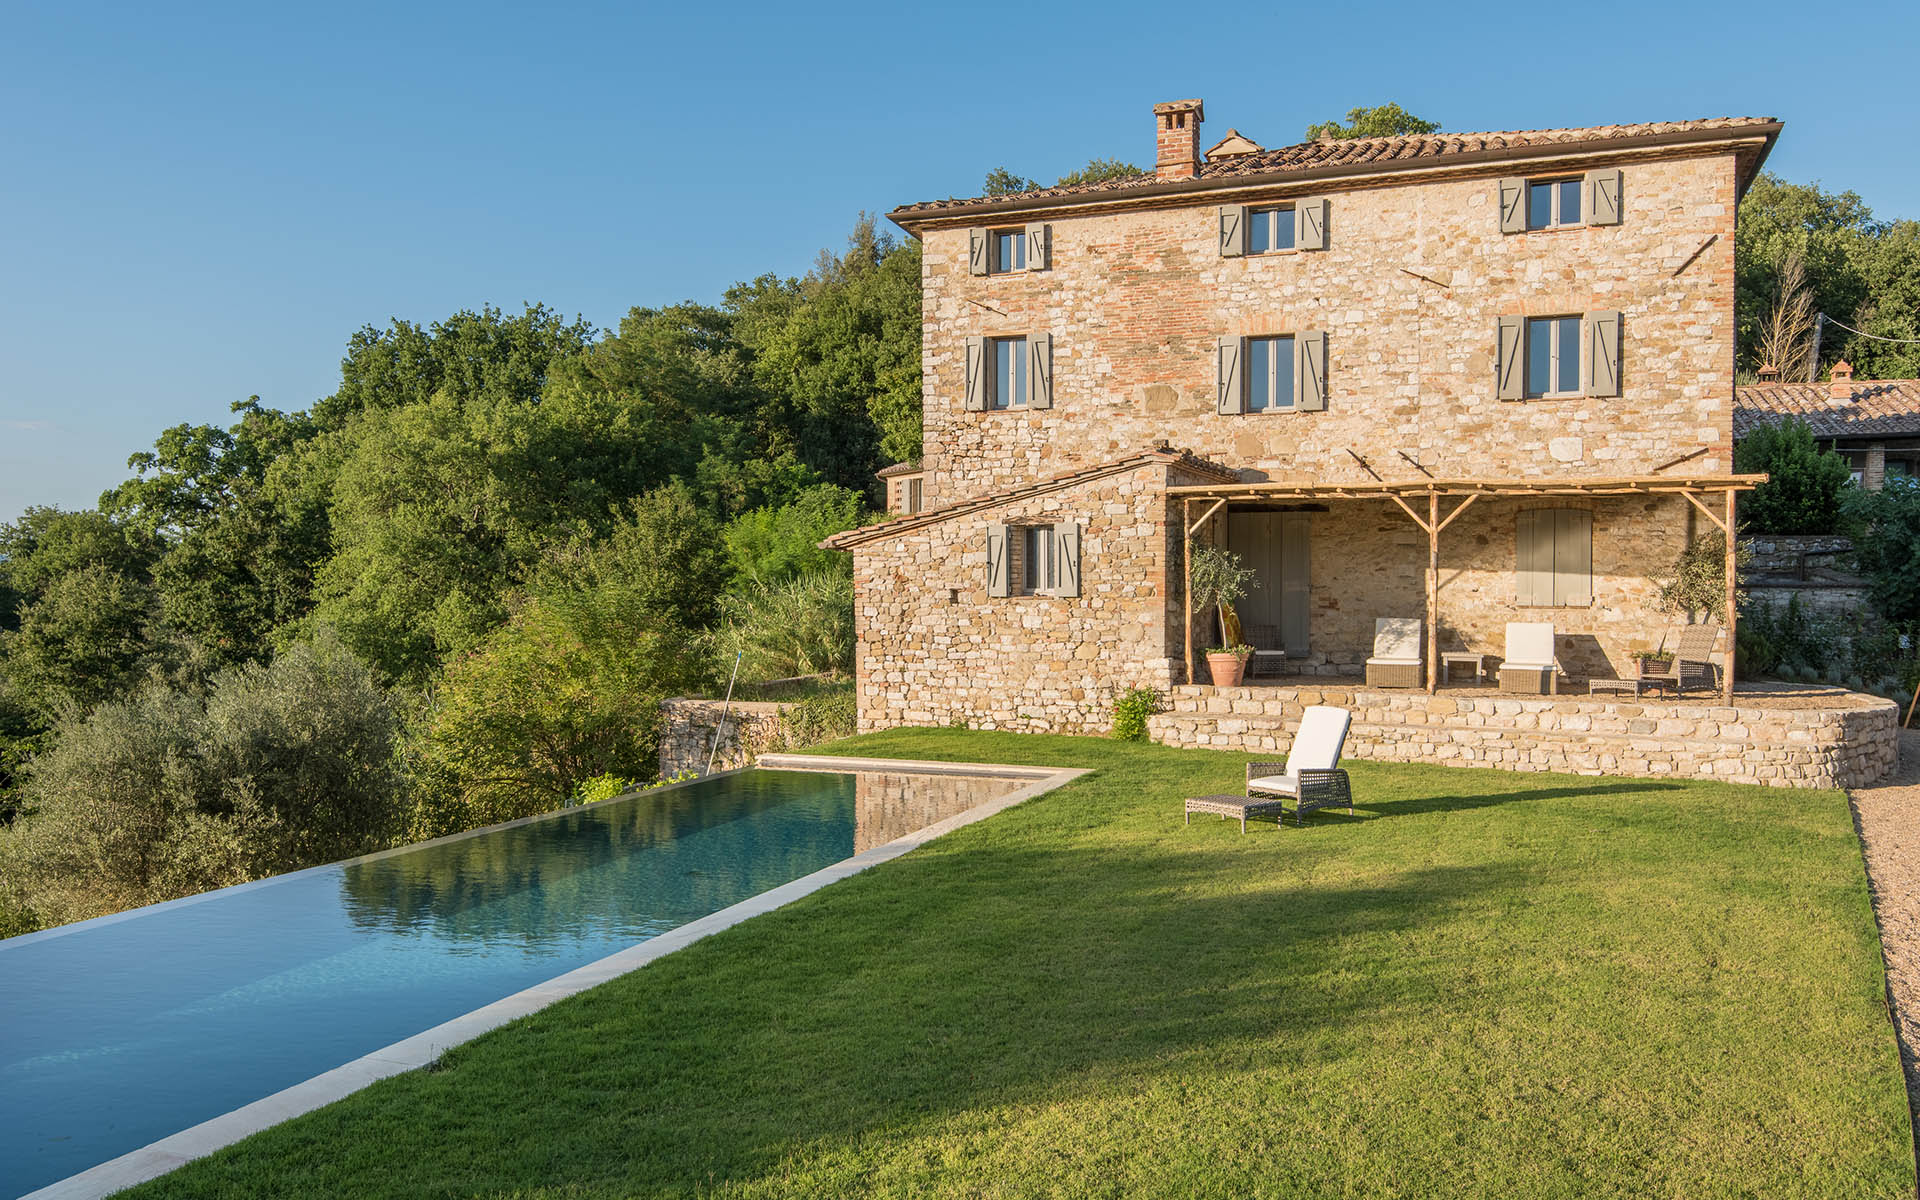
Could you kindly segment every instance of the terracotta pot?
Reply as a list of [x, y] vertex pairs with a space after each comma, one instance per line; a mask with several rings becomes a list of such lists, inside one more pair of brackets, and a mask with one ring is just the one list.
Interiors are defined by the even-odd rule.
[[1242, 683], [1247, 660], [1236, 654], [1226, 653], [1208, 653], [1206, 657], [1211, 677], [1216, 686], [1227, 687], [1236, 687]]

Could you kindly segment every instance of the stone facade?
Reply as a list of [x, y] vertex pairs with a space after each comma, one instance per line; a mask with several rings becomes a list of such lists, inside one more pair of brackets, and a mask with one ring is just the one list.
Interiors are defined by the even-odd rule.
[[[951, 724], [1014, 730], [1105, 731], [1116, 692], [1187, 684], [1182, 501], [1164, 494], [1174, 484], [1268, 481], [1323, 485], [1437, 479], [1556, 482], [1659, 474], [1705, 480], [1731, 473], [1734, 327], [1733, 234], [1740, 181], [1758, 165], [1748, 135], [1609, 144], [1602, 138], [1499, 143], [1501, 154], [1407, 164], [1390, 160], [1295, 180], [1187, 171], [1198, 140], [1199, 102], [1156, 108], [1159, 178], [1134, 187], [1014, 198], [1001, 209], [916, 207], [895, 214], [923, 243], [923, 492], [927, 515], [830, 539], [854, 553], [859, 728]], [[1678, 619], [1656, 611], [1657, 582], [1698, 529], [1699, 514], [1676, 494], [1479, 499], [1441, 534], [1437, 648], [1501, 654], [1508, 621], [1552, 621], [1564, 670], [1577, 677], [1631, 675], [1631, 654], [1667, 641]], [[1309, 510], [1306, 650], [1288, 668], [1333, 676], [1357, 674], [1371, 649], [1375, 618], [1426, 613], [1425, 532], [1388, 499], [1330, 498]], [[1500, 400], [1495, 369], [1502, 318], [1619, 312], [1619, 395]], [[1221, 414], [1215, 366], [1221, 338], [1325, 332], [1325, 410]], [[1581, 508], [1592, 515], [1590, 603], [1521, 608], [1517, 525], [1528, 508]], [[1067, 521], [1082, 530], [1081, 595], [995, 597], [987, 584], [989, 528]], [[1620, 223], [1502, 233], [1502, 180], [1579, 177], [1589, 169], [1620, 172]], [[1219, 207], [1308, 200], [1323, 217], [1324, 248], [1240, 256], [1221, 253]], [[1043, 335], [1024, 359], [1051, 403], [997, 411], [968, 410], [969, 340]], [[998, 272], [979, 230], [1025, 230], [1029, 269]], [[1140, 463], [1145, 448], [1172, 444], [1216, 468], [1213, 477], [1186, 479], [1169, 463]], [[1132, 463], [1062, 488], [1045, 483], [1064, 474]], [[1244, 497], [1229, 512], [1273, 509]], [[1196, 619], [1195, 648], [1216, 640]], [[1231, 537], [1217, 520], [1198, 537]]]
[[[1193, 481], [1167, 465], [1150, 464], [922, 526], [863, 544], [854, 551], [856, 606], [856, 682], [860, 730], [960, 722], [981, 728], [1033, 731], [1101, 731], [1109, 725], [1112, 691], [1137, 686], [1168, 687], [1182, 650], [1178, 635], [1178, 525], [1170, 522], [1165, 486]], [[987, 525], [1051, 524], [1063, 519], [1081, 522], [1081, 595], [987, 595]]]
[[[1402, 451], [1439, 478], [1643, 474], [1697, 450], [1687, 474], [1721, 474], [1731, 469], [1736, 168], [1733, 152], [1622, 161], [1625, 201], [1621, 224], [1502, 235], [1498, 178], [1528, 171], [1519, 163], [1416, 180], [1297, 184], [1231, 197], [1235, 202], [1283, 201], [1307, 193], [1331, 198], [1327, 250], [1223, 258], [1218, 245], [1217, 193], [1203, 193], [1174, 208], [1050, 215], [1051, 268], [1027, 273], [969, 275], [968, 228], [982, 219], [923, 227], [924, 466], [928, 507], [1028, 482], [1078, 464], [1104, 461], [1165, 438], [1206, 458], [1277, 479], [1358, 483], [1371, 479], [1350, 449], [1388, 478], [1413, 477]], [[1572, 314], [1622, 311], [1621, 396], [1503, 402], [1495, 398], [1494, 363], [1497, 316]], [[1214, 353], [1219, 336], [1297, 333], [1311, 328], [1328, 333], [1326, 411], [1216, 415]], [[968, 412], [965, 407], [965, 338], [1053, 334], [1053, 405], [1042, 411]], [[1552, 168], [1577, 174], [1588, 162], [1554, 163]]]
[[1445, 694], [1359, 689], [1242, 688], [1176, 688], [1168, 711], [1149, 719], [1150, 735], [1164, 744], [1284, 754], [1306, 705], [1327, 704], [1349, 709], [1354, 716], [1344, 755], [1359, 759], [1596, 775], [1671, 776], [1800, 788], [1865, 787], [1886, 778], [1897, 766], [1899, 708], [1888, 700], [1856, 694], [1752, 699], [1738, 693], [1733, 706], [1690, 698], [1653, 702], [1591, 698]]

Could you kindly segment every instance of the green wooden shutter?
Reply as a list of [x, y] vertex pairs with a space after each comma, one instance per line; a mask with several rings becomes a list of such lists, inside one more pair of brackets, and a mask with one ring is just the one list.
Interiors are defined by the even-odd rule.
[[1077, 521], [1064, 521], [1054, 525], [1056, 578], [1053, 591], [1055, 595], [1073, 597], [1082, 594], [1080, 528]]
[[1217, 412], [1223, 415], [1244, 413], [1245, 391], [1241, 377], [1241, 339], [1237, 337], [1222, 337], [1218, 340], [1216, 354], [1216, 382]]
[[1035, 333], [1027, 339], [1029, 359], [1028, 382], [1029, 386], [1028, 407], [1032, 409], [1051, 409], [1053, 402], [1053, 366], [1052, 339], [1050, 333]]
[[1011, 595], [1011, 532], [1009, 526], [1003, 523], [994, 523], [987, 526], [987, 588], [989, 597], [1006, 597]]
[[1310, 551], [1311, 517], [1307, 513], [1278, 513], [1280, 597], [1280, 629], [1283, 648], [1289, 656], [1305, 659], [1309, 652], [1311, 601]]
[[1500, 229], [1503, 234], [1524, 233], [1527, 227], [1527, 181], [1523, 178], [1507, 178], [1499, 181]]
[[1544, 511], [1540, 515], [1554, 518], [1552, 546], [1553, 603], [1562, 606], [1590, 606], [1592, 602], [1591, 555], [1592, 514], [1583, 510], [1561, 509]]
[[1583, 370], [1586, 395], [1594, 397], [1618, 397], [1621, 393], [1620, 358], [1621, 315], [1618, 311], [1586, 313], [1583, 320]]
[[1325, 250], [1328, 244], [1328, 219], [1330, 204], [1325, 197], [1300, 199], [1295, 205], [1296, 223], [1296, 250]]
[[1525, 324], [1524, 317], [1503, 315], [1497, 318], [1496, 343], [1496, 397], [1503, 401], [1524, 399], [1525, 392], [1524, 340]]
[[984, 276], [990, 274], [990, 260], [989, 253], [990, 241], [987, 230], [983, 228], [972, 228], [967, 231], [969, 239], [969, 274], [975, 276]]
[[1244, 255], [1246, 243], [1246, 220], [1247, 208], [1243, 205], [1227, 205], [1219, 208], [1219, 251], [1222, 256], [1235, 257]]
[[1050, 225], [1043, 223], [1034, 223], [1026, 226], [1026, 270], [1030, 272], [1037, 271], [1044, 271], [1050, 268]]
[[986, 360], [986, 338], [973, 335], [965, 339], [965, 406], [967, 411], [984, 412], [987, 407], [987, 392], [988, 374]]
[[1586, 205], [1587, 223], [1591, 225], [1618, 225], [1622, 223], [1622, 172], [1616, 168], [1590, 171], [1585, 176], [1584, 197]]
[[1545, 606], [1552, 604], [1552, 537], [1553, 527], [1550, 510], [1522, 510], [1516, 517], [1516, 541], [1517, 605], [1521, 607]]
[[1326, 410], [1327, 348], [1325, 331], [1312, 330], [1295, 335], [1294, 372], [1294, 397], [1297, 411], [1322, 411]]

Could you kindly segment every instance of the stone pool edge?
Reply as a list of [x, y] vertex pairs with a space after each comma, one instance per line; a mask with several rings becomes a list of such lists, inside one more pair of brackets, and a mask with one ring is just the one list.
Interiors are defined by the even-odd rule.
[[98, 1200], [155, 1178], [263, 1130], [340, 1100], [379, 1080], [429, 1065], [447, 1050], [551, 1004], [645, 966], [658, 959], [748, 919], [779, 908], [870, 867], [894, 859], [949, 832], [984, 819], [1090, 773], [1088, 768], [1054, 768], [918, 760], [779, 754], [762, 756], [755, 764], [769, 769], [975, 775], [1032, 780], [1013, 792], [729, 906], [650, 939], [513, 994], [280, 1091], [26, 1194], [19, 1200]]

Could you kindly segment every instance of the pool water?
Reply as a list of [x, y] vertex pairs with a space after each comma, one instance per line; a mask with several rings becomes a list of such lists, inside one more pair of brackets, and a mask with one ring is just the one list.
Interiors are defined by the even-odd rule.
[[1021, 782], [1002, 778], [750, 770], [16, 938], [0, 941], [0, 1196], [28, 1192], [265, 1096], [477, 1008], [1008, 792]]

